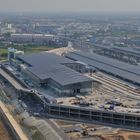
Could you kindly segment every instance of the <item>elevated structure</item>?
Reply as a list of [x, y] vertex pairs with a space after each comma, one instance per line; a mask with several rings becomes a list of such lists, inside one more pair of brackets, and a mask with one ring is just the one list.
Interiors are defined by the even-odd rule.
[[133, 64], [136, 64], [140, 62], [140, 51], [135, 50], [131, 48], [125, 47], [111, 47], [95, 44], [93, 44], [96, 49], [95, 50], [96, 53], [104, 55], [115, 58], [119, 59], [123, 61], [127, 61]]

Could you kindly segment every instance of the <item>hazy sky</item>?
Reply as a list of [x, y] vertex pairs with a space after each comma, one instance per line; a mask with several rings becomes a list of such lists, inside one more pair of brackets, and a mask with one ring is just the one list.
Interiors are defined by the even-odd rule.
[[53, 12], [62, 11], [71, 11], [75, 12], [86, 11], [124, 11], [140, 11], [140, 0], [0, 0], [0, 11], [6, 12], [7, 11], [34, 11], [39, 12], [37, 11], [44, 12], [50, 12], [55, 11]]

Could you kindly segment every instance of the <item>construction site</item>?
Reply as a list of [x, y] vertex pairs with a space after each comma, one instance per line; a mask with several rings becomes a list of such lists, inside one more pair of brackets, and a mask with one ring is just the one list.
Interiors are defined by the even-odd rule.
[[140, 135], [139, 132], [135, 132], [128, 130], [129, 131], [116, 128], [94, 124], [90, 124], [80, 123], [70, 121], [54, 120], [53, 120], [58, 127], [59, 128], [63, 130], [63, 132], [67, 135], [69, 139], [74, 140], [106, 140], [138, 140], [140, 139]]
[[[34, 127], [41, 133], [41, 136], [52, 137], [52, 136], [58, 139], [68, 139], [62, 134], [57, 134], [56, 131], [59, 127], [62, 128], [63, 132], [68, 138], [73, 139], [86, 140], [87, 138], [103, 140], [117, 140], [115, 139], [124, 140], [131, 136], [126, 133], [132, 130], [131, 137], [137, 136], [131, 140], [136, 140], [139, 135], [138, 133], [134, 133], [133, 131], [140, 131], [140, 105], [139, 75], [139, 68], [137, 65], [137, 71], [131, 71], [135, 68], [132, 67], [128, 70], [113, 66], [111, 66], [105, 61], [103, 69], [107, 69], [107, 66], [111, 67], [108, 72], [101, 70], [100, 63], [104, 63], [100, 60], [98, 63], [93, 63], [95, 60], [88, 55], [86, 58], [84, 53], [78, 51], [76, 52], [72, 49], [62, 48], [64, 49], [55, 50], [38, 54], [28, 55], [23, 55], [12, 58], [7, 62], [1, 63], [0, 70], [1, 88], [10, 99], [14, 99], [12, 102], [19, 117], [25, 125], [31, 128]], [[66, 122], [66, 126], [61, 124], [61, 121], [51, 121], [47, 122], [44, 118], [51, 118], [64, 120], [69, 120], [73, 122], [69, 127]], [[52, 126], [56, 129], [52, 134]], [[132, 76], [134, 81], [128, 79]], [[128, 129], [127, 131], [123, 131], [122, 129]], [[128, 78], [126, 79], [126, 74], [128, 74]], [[14, 94], [10, 95], [12, 90]], [[36, 117], [42, 119], [40, 120], [36, 119]], [[35, 62], [39, 59], [39, 63]], [[116, 71], [116, 75], [112, 74]], [[79, 121], [79, 125], [75, 123]], [[124, 76], [122, 79], [122, 72]], [[51, 60], [48, 62], [45, 60]], [[55, 64], [55, 67], [51, 64]], [[51, 133], [46, 133], [48, 131]], [[41, 129], [44, 128], [44, 131]], [[10, 88], [10, 90], [6, 88]]]

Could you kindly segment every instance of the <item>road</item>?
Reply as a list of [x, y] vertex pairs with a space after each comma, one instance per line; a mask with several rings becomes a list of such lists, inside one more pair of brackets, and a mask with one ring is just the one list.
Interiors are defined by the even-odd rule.
[[9, 120], [5, 122], [9, 123], [7, 124], [11, 126], [10, 130], [11, 128], [13, 133], [14, 131], [14, 135], [15, 135], [21, 139], [19, 140], [28, 140], [27, 136], [26, 136], [19, 125], [15, 120], [12, 115], [11, 115], [9, 111], [4, 104], [0, 101], [0, 107], [2, 114], [3, 112], [3, 117], [7, 119], [4, 120]]

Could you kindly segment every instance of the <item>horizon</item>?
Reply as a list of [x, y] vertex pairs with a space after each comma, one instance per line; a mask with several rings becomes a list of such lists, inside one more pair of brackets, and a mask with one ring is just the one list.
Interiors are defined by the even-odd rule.
[[77, 11], [79, 12], [72, 11], [74, 12], [70, 11], [65, 12], [63, 11], [54, 12], [50, 11], [52, 12], [40, 11], [41, 12], [33, 11], [12, 11], [4, 12], [0, 11], [0, 15], [9, 15], [13, 16], [18, 15], [16, 16], [26, 15], [24, 16], [30, 15], [28, 16], [35, 15], [52, 15], [56, 16], [54, 15], [60, 16], [58, 15], [63, 16], [84, 16], [89, 15], [89, 16], [93, 15], [94, 17], [94, 15], [103, 16], [113, 16], [111, 15], [120, 16], [140, 16], [140, 11], [135, 12], [133, 11], [134, 12], [130, 11], [103, 11], [105, 12], [101, 11], [103, 12], [97, 11], [86, 11], [88, 12], [82, 11]]
[[133, 12], [140, 12], [140, 1], [138, 0], [103, 0], [105, 1], [99, 0], [59, 0], [23, 0], [25, 1], [14, 0], [8, 1], [10, 0], [0, 0], [0, 12], [128, 12], [126, 11]]

